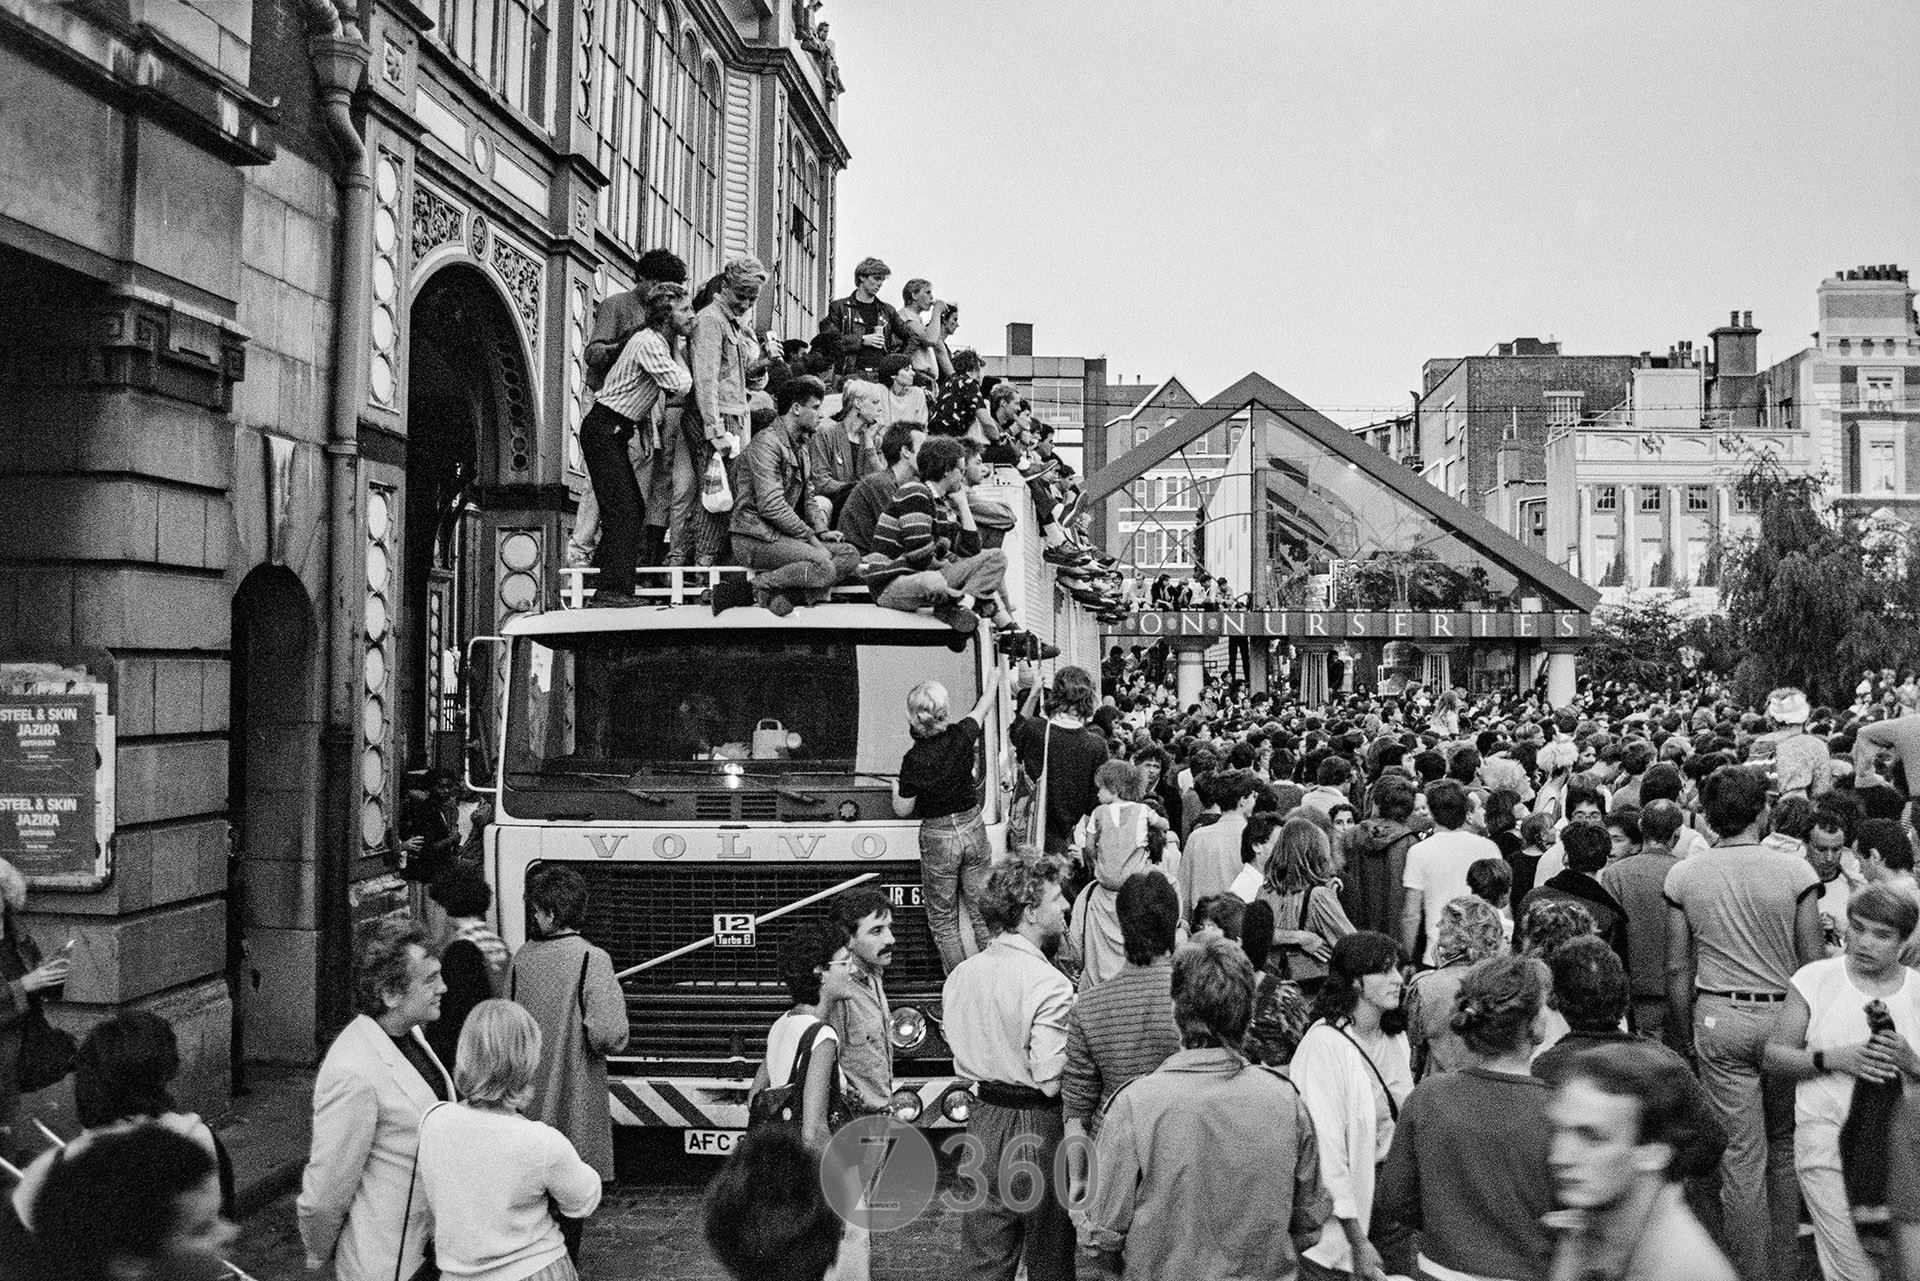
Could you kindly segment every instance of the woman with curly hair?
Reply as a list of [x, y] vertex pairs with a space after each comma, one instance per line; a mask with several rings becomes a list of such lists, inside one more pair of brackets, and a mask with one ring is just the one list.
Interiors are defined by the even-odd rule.
[[1473, 1061], [1468, 1047], [1452, 1027], [1456, 994], [1471, 967], [1508, 949], [1499, 911], [1480, 898], [1462, 895], [1444, 905], [1437, 928], [1436, 969], [1423, 971], [1409, 985], [1406, 1001], [1409, 1037], [1416, 1079], [1466, 1068]]
[[1553, 1244], [1541, 1220], [1554, 1206], [1548, 1163], [1550, 1086], [1530, 1074], [1530, 1059], [1541, 1034], [1546, 986], [1538, 966], [1526, 957], [1496, 954], [1472, 966], [1460, 981], [1451, 1014], [1451, 1028], [1474, 1058], [1468, 1067], [1424, 1080], [1406, 1101], [1380, 1178], [1375, 1229], [1395, 1228], [1420, 1233], [1419, 1271], [1424, 1277], [1535, 1278], [1547, 1276]]

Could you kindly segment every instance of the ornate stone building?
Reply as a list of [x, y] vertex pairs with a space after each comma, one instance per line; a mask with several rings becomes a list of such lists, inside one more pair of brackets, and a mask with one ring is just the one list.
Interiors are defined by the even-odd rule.
[[[776, 269], [759, 321], [780, 336], [813, 336], [833, 272], [834, 181], [848, 157], [833, 120], [840, 72], [805, 0], [391, 0], [0, 0], [0, 301], [12, 338], [0, 360], [0, 490], [12, 535], [0, 548], [0, 702], [30, 700], [54, 678], [96, 680], [108, 690], [96, 734], [102, 842], [4, 847], [36, 881], [26, 924], [49, 945], [74, 936], [76, 967], [56, 1016], [75, 1026], [129, 1005], [160, 1009], [181, 1032], [189, 1098], [206, 1108], [246, 1060], [309, 1062], [344, 1015], [353, 925], [392, 907], [400, 894], [387, 862], [407, 768], [460, 768], [470, 736], [461, 671], [466, 640], [547, 601], [584, 474], [574, 434], [583, 412], [581, 357], [596, 300], [624, 286], [640, 252], [665, 245], [687, 258], [697, 283], [729, 256], [752, 252]], [[0, 756], [0, 798], [43, 786], [20, 759]]]

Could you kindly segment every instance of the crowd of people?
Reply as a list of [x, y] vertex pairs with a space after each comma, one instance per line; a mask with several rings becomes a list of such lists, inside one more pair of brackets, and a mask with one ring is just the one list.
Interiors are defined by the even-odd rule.
[[[948, 971], [940, 1030], [976, 1096], [967, 1131], [982, 1170], [1004, 1172], [963, 1207], [953, 1276], [1072, 1278], [1083, 1254], [1125, 1277], [1683, 1278], [1797, 1281], [1803, 1235], [1828, 1281], [1920, 1276], [1920, 981], [1920, 901], [1906, 755], [1920, 750], [1920, 727], [1891, 682], [1869, 681], [1850, 708], [1815, 707], [1795, 688], [1744, 710], [1711, 685], [1684, 699], [1631, 687], [1585, 688], [1572, 708], [1549, 709], [1537, 695], [1350, 696], [1318, 709], [1215, 681], [1185, 709], [1070, 667], [1024, 691], [1010, 744], [1044, 795], [1019, 848], [1000, 859], [954, 831], [978, 820], [966, 769], [980, 740], [979, 709], [954, 721], [943, 689], [922, 687], [910, 699], [916, 796], [942, 795], [922, 843], [928, 922]], [[887, 1013], [881, 980], [895, 928], [885, 899], [857, 893], [826, 925], [795, 932], [796, 1021], [823, 1025], [791, 1124], [751, 1131], [710, 1193], [709, 1239], [736, 1276], [863, 1276], [869, 1247], [862, 1230], [825, 1210], [817, 1186], [768, 1188], [783, 1168], [818, 1170], [821, 1150], [846, 1117], [885, 1106], [891, 1065], [876, 1060], [841, 1075], [820, 1044], [851, 1044]], [[787, 1084], [795, 1055], [770, 1053], [767, 1084]], [[882, 931], [886, 946], [860, 953], [859, 930]], [[841, 1012], [854, 992], [869, 994], [861, 1015]]]
[[634, 604], [637, 576], [645, 567], [740, 565], [751, 571], [751, 584], [725, 582], [710, 591], [714, 610], [755, 603], [784, 616], [844, 585], [864, 585], [882, 607], [931, 612], [964, 632], [986, 619], [1028, 653], [1038, 645], [1013, 616], [1003, 588], [1008, 565], [1002, 543], [1016, 516], [1005, 499], [976, 489], [990, 480], [1026, 486], [1060, 582], [1088, 607], [1116, 619], [1124, 609], [1117, 563], [1086, 544], [1078, 479], [1014, 384], [983, 375], [978, 353], [952, 343], [960, 313], [922, 278], [906, 281], [898, 308], [881, 297], [891, 269], [876, 257], [856, 265], [854, 293], [834, 302], [811, 341], [755, 335], [750, 320], [770, 271], [754, 258], [734, 259], [690, 296], [686, 264], [670, 252], [655, 249], [639, 259], [637, 285], [600, 303], [585, 359], [593, 403], [580, 426], [580, 445], [592, 487], [571, 536], [570, 556], [594, 569], [592, 605]]

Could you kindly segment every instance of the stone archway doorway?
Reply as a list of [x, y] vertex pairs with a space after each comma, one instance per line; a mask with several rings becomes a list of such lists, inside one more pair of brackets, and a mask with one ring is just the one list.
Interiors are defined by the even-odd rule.
[[247, 1062], [310, 1064], [317, 1057], [324, 972], [319, 848], [320, 712], [315, 683], [318, 637], [313, 607], [297, 575], [281, 565], [261, 565], [246, 575], [232, 601], [229, 785], [231, 834], [228, 914], [228, 978], [234, 1004], [231, 1056], [234, 1085], [241, 1089]]
[[406, 477], [399, 633], [402, 649], [397, 696], [401, 700], [396, 743], [403, 769], [437, 768], [459, 777], [470, 745], [462, 671], [467, 641], [495, 627], [491, 513], [499, 504], [503, 448], [525, 448], [530, 382], [524, 350], [506, 302], [481, 269], [459, 263], [440, 269], [423, 285], [410, 310]]

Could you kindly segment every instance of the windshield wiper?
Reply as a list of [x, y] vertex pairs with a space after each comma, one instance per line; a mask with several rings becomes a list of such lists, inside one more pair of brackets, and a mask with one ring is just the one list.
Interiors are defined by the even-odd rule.
[[823, 798], [810, 793], [782, 786], [769, 781], [766, 775], [750, 772], [737, 762], [715, 762], [721, 766], [733, 765], [734, 769], [720, 769], [706, 770], [682, 766], [650, 764], [635, 772], [635, 777], [644, 772], [669, 775], [713, 779], [732, 777], [743, 778], [765, 791], [773, 793], [802, 805], [818, 805], [824, 803]]
[[[556, 775], [550, 775], [536, 771], [508, 771], [508, 778], [534, 779], [544, 784], [551, 783], [557, 785], [551, 790], [577, 790], [619, 792], [655, 806], [666, 806], [670, 799], [663, 794], [643, 788], [634, 783], [632, 775], [602, 773], [587, 771], [563, 771]], [[596, 780], [587, 788], [571, 787], [566, 783], [567, 779]]]

